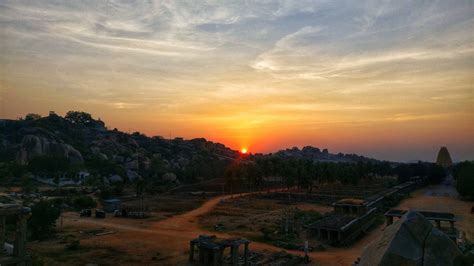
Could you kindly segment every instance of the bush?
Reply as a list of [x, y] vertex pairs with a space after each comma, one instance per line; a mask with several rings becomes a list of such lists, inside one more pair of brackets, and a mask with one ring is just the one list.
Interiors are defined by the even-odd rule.
[[456, 166], [454, 170], [454, 177], [457, 179], [456, 188], [459, 194], [464, 197], [470, 198], [474, 198], [474, 163], [470, 162], [463, 162]]
[[31, 217], [28, 224], [32, 239], [37, 240], [41, 240], [46, 238], [50, 236], [54, 232], [55, 222], [59, 218], [60, 214], [60, 210], [58, 206], [54, 205], [53, 202], [46, 200], [42, 200], [33, 206], [31, 209], [32, 216]]
[[79, 196], [73, 200], [73, 204], [75, 208], [82, 209], [94, 208], [97, 206], [97, 202], [92, 197], [88, 196]]
[[66, 249], [69, 250], [78, 250], [80, 247], [80, 240], [76, 239], [75, 239], [71, 241], [66, 244]]

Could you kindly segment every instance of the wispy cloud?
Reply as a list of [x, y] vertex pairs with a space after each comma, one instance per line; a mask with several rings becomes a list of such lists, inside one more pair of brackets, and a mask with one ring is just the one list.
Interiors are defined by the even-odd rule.
[[[163, 123], [179, 132], [199, 136], [198, 130], [212, 128], [215, 136], [250, 136], [250, 132], [271, 128], [275, 132], [286, 132], [291, 124], [295, 132], [304, 131], [309, 141], [325, 126], [337, 132], [343, 124], [365, 127], [366, 136], [375, 126], [429, 123], [433, 126], [456, 122], [474, 128], [466, 119], [466, 114], [472, 113], [474, 53], [474, 5], [468, 1], [328, 1], [324, 0], [232, 1], [106, 1], [0, 0], [0, 89], [4, 98], [1, 116], [16, 117], [31, 111], [43, 112], [68, 106], [88, 108], [115, 123], [122, 123], [124, 114], [140, 116], [144, 129], [160, 134], [161, 126], [148, 129], [151, 121], [159, 126]], [[186, 126], [180, 127], [178, 121], [187, 121]], [[447, 135], [447, 128], [438, 129]]]

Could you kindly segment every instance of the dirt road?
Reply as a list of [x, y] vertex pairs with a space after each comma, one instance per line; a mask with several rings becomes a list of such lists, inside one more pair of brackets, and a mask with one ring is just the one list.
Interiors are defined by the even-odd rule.
[[[209, 212], [222, 200], [227, 200], [233, 197], [239, 197], [247, 194], [229, 196], [229, 195], [216, 197], [206, 202], [198, 208], [189, 212], [156, 222], [143, 222], [139, 224], [139, 220], [123, 219], [108, 217], [106, 219], [84, 218], [78, 218], [76, 214], [72, 213], [65, 215], [65, 227], [82, 228], [84, 229], [102, 227], [108, 230], [116, 230], [118, 233], [83, 240], [80, 242], [86, 245], [95, 246], [103, 246], [106, 242], [108, 246], [126, 252], [131, 256], [135, 256], [134, 261], [139, 258], [142, 263], [148, 264], [167, 265], [186, 264], [189, 244], [189, 241], [201, 234], [216, 235], [219, 237], [236, 237], [228, 234], [217, 232], [211, 232], [204, 229], [200, 228], [197, 222], [198, 217]], [[313, 261], [313, 265], [350, 265], [360, 254], [364, 246], [375, 238], [382, 227], [378, 227], [372, 233], [348, 249], [330, 249], [323, 252], [314, 252], [310, 254]], [[252, 250], [259, 251], [279, 251], [282, 249], [263, 243], [252, 242], [250, 246]], [[159, 261], [154, 262], [149, 259], [158, 252], [163, 255]], [[131, 262], [124, 262], [116, 261], [115, 263], [129, 264]], [[294, 251], [289, 252], [302, 255], [302, 252]]]
[[[130, 261], [115, 261], [114, 264], [123, 264], [172, 265], [186, 265], [189, 246], [189, 241], [201, 234], [216, 235], [220, 237], [234, 237], [231, 235], [207, 230], [200, 228], [197, 221], [200, 216], [209, 212], [222, 200], [226, 200], [232, 197], [237, 197], [242, 195], [226, 196], [215, 197], [198, 208], [183, 214], [171, 217], [161, 221], [144, 221], [109, 217], [105, 219], [84, 218], [78, 219], [75, 214], [66, 215], [65, 225], [75, 228], [92, 228], [103, 227], [117, 231], [118, 233], [99, 237], [94, 237], [81, 242], [87, 245], [103, 247], [105, 243], [109, 247], [125, 252], [132, 257]], [[413, 196], [400, 204], [399, 208], [416, 208], [421, 210], [450, 211], [457, 215], [461, 219], [458, 223], [462, 230], [468, 231], [468, 237], [472, 238], [472, 231], [474, 227], [473, 215], [468, 215], [469, 204], [459, 200], [453, 196], [445, 196], [446, 184], [431, 186], [415, 192]], [[310, 256], [314, 265], [350, 265], [362, 252], [365, 246], [380, 236], [385, 226], [383, 225], [376, 228], [352, 246], [347, 248], [331, 248], [325, 251], [312, 252]], [[262, 243], [252, 242], [250, 246], [253, 251], [277, 251], [281, 249]], [[158, 252], [160, 253], [160, 259], [152, 262], [151, 257]], [[291, 253], [302, 254], [301, 252], [291, 251]]]

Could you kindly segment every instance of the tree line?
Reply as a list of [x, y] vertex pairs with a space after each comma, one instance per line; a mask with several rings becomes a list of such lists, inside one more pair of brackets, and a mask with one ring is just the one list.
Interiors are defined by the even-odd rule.
[[415, 176], [427, 177], [430, 182], [435, 183], [439, 182], [446, 175], [445, 171], [442, 167], [432, 163], [394, 164], [385, 161], [375, 162], [323, 162], [300, 158], [286, 158], [275, 156], [261, 156], [252, 160], [238, 161], [230, 165], [225, 172], [226, 185], [231, 187], [236, 186], [245, 186], [250, 189], [262, 190], [265, 185], [265, 181], [270, 177], [275, 177], [280, 181], [280, 185], [284, 186], [288, 188], [295, 186], [306, 190], [310, 194], [314, 186], [319, 184], [330, 183], [350, 184], [355, 185], [364, 179], [371, 179], [377, 176], [397, 176], [398, 182], [402, 183]]

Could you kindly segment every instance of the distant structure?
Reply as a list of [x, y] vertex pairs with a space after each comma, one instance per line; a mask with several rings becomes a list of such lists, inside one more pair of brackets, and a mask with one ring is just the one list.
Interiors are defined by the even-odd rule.
[[415, 190], [417, 186], [416, 182], [409, 181], [393, 187], [372, 196], [364, 200], [358, 199], [343, 199], [333, 204], [334, 211], [325, 217], [313, 223], [306, 226], [315, 237], [320, 240], [332, 245], [339, 246], [347, 245], [354, 241], [360, 235], [368, 231], [375, 221], [377, 211], [385, 206], [385, 201], [392, 202]]
[[219, 239], [214, 236], [201, 235], [195, 239], [190, 241], [190, 247], [189, 260], [191, 263], [194, 259], [195, 245], [198, 249], [199, 259], [199, 265], [223, 265], [223, 254], [225, 248], [230, 247], [230, 265], [235, 266], [242, 265], [241, 261], [239, 259], [239, 254], [238, 254], [240, 245], [244, 245], [243, 265], [247, 266], [249, 257], [249, 245], [250, 241], [243, 239]]
[[113, 212], [116, 210], [121, 210], [121, 200], [117, 199], [108, 199], [103, 201], [103, 207], [106, 212]]
[[437, 164], [445, 168], [450, 167], [453, 163], [451, 157], [447, 148], [442, 146], [438, 154], [436, 162]]
[[[31, 264], [31, 259], [27, 252], [26, 243], [27, 245], [27, 220], [31, 214], [31, 209], [14, 204], [8, 204], [0, 203], [0, 265], [15, 265], [22, 266]], [[6, 220], [7, 216], [13, 217], [16, 221], [16, 225], [13, 245], [6, 243]]]

